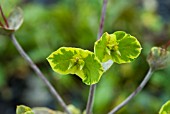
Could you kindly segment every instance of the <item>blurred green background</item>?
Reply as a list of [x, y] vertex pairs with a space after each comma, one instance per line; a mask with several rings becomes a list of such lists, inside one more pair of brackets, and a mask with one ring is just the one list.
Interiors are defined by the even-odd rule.
[[[24, 15], [24, 22], [21, 28], [16, 33], [16, 37], [24, 49], [47, 77], [66, 102], [68, 104], [72, 104], [79, 108], [83, 111], [85, 109], [88, 96], [89, 86], [86, 85], [76, 76], [65, 75], [63, 76], [53, 72], [46, 59], [49, 54], [62, 46], [79, 47], [93, 51], [94, 42], [96, 41], [99, 24], [102, 5], [102, 0], [1, 0], [0, 3], [6, 15], [9, 15], [13, 8], [19, 6], [23, 9]], [[106, 21], [105, 19], [104, 31], [111, 33], [118, 30], [122, 30], [138, 38], [143, 48], [140, 57], [129, 64], [121, 64], [123, 65], [114, 64], [102, 77], [97, 86], [94, 105], [94, 114], [105, 114], [127, 97], [131, 92], [135, 90], [144, 77], [149, 67], [146, 61], [146, 58], [152, 46], [160, 46], [164, 44], [169, 40], [170, 30], [170, 4], [169, 0], [109, 0], [107, 8]], [[0, 114], [15, 114], [16, 105], [23, 104], [32, 107], [43, 106], [58, 110], [62, 110], [58, 103], [49, 92], [47, 88], [18, 53], [8, 37], [0, 36]], [[170, 99], [170, 67], [166, 68], [166, 69], [155, 72], [151, 79], [142, 92], [136, 96], [136, 97], [116, 114], [157, 114], [162, 104], [166, 101]]]

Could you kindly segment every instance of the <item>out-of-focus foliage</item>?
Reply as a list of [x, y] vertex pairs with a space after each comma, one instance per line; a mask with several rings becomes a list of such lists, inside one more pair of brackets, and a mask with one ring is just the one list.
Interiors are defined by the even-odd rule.
[[[16, 114], [66, 114], [64, 112], [58, 111], [53, 110], [45, 107], [35, 107], [31, 109], [30, 107], [24, 105], [20, 105], [18, 106], [17, 106], [16, 110]], [[81, 114], [81, 111], [73, 105], [68, 105], [67, 108], [68, 106], [68, 111], [69, 109], [71, 113], [74, 114]]]
[[[40, 4], [41, 0], [37, 2], [29, 2], [29, 0], [2, 0], [0, 2], [6, 15], [8, 15], [16, 5], [21, 6], [24, 14], [24, 22], [20, 29], [17, 31], [16, 36], [19, 41], [25, 50], [31, 57], [33, 60], [47, 76], [52, 83], [64, 99], [68, 105], [71, 103], [82, 110], [85, 110], [89, 87], [82, 83], [78, 77], [70, 76], [62, 76], [53, 72], [50, 67], [45, 58], [52, 52], [63, 46], [79, 47], [93, 51], [94, 43], [96, 40], [100, 19], [102, 0], [59, 0], [50, 5]], [[94, 112], [97, 114], [103, 113], [104, 114], [123, 100], [134, 90], [144, 77], [149, 67], [146, 61], [146, 57], [153, 45], [160, 46], [168, 41], [170, 35], [169, 18], [164, 18], [170, 15], [165, 8], [164, 5], [168, 6], [170, 4], [164, 2], [169, 0], [145, 0], [141, 1], [133, 0], [109, 0], [104, 28], [104, 32], [107, 31], [111, 33], [118, 30], [123, 30], [138, 38], [143, 48], [140, 57], [131, 63], [120, 65], [114, 64], [102, 77], [100, 83], [97, 84], [94, 106]], [[40, 86], [40, 80], [36, 78], [35, 74], [28, 66], [20, 56], [8, 38], [0, 35], [0, 109], [0, 113], [5, 114], [14, 114], [16, 105], [21, 104], [31, 104], [30, 107], [41, 106], [45, 106], [59, 110], [61, 109], [58, 103], [48, 94], [48, 90], [43, 86]], [[132, 101], [118, 112], [118, 114], [154, 114], [158, 112], [162, 104], [169, 99], [170, 90], [169, 86], [170, 78], [170, 67], [154, 73], [148, 84], [141, 93], [136, 96]], [[39, 97], [43, 94], [45, 97], [41, 98]], [[29, 88], [34, 88], [36, 92], [32, 89]], [[32, 94], [23, 93], [28, 92]], [[27, 101], [32, 101], [31, 103]], [[128, 110], [133, 108], [133, 110]]]
[[18, 6], [16, 5], [20, 5], [18, 4], [22, 1], [18, 0], [13, 0], [15, 1], [11, 0], [6, 1], [8, 0], [1, 0], [0, 2], [2, 9], [6, 12], [3, 12], [7, 15], [9, 15], [14, 8]]

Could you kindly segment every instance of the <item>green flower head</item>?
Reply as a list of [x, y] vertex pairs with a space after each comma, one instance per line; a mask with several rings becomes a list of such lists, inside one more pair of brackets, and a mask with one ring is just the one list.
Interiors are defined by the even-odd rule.
[[96, 55], [99, 59], [101, 62], [105, 62], [111, 59], [113, 62], [118, 63], [118, 64], [131, 62], [133, 60], [138, 57], [141, 52], [141, 46], [138, 40], [133, 36], [122, 31], [117, 31], [112, 34], [104, 33], [101, 37], [95, 44], [94, 50]]

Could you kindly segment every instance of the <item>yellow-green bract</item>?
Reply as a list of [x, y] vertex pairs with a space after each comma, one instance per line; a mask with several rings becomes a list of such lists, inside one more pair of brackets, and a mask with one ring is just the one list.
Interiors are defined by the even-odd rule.
[[90, 85], [97, 83], [101, 77], [103, 73], [103, 68], [100, 62], [93, 52], [87, 51], [89, 50], [84, 50], [79, 48], [65, 47], [61, 47], [56, 51], [51, 54], [50, 55], [47, 59], [51, 66], [54, 71], [61, 74], [75, 74], [80, 77], [85, 84]]
[[159, 114], [170, 114], [170, 100], [166, 102], [161, 108], [159, 112]]
[[133, 60], [138, 57], [141, 52], [141, 46], [138, 40], [133, 36], [122, 31], [117, 31], [112, 34], [108, 34], [107, 32], [103, 34], [101, 38], [97, 41], [95, 42], [94, 51], [96, 56], [98, 57], [101, 62], [105, 62], [111, 59], [113, 62], [118, 63], [118, 64], [131, 62]]
[[28, 107], [23, 105], [19, 105], [18, 107], [17, 105], [16, 114], [33, 114], [35, 113], [31, 110], [32, 109]]

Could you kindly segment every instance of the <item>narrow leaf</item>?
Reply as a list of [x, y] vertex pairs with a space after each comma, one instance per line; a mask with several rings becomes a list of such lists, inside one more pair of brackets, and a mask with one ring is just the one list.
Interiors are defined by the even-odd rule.
[[101, 76], [103, 73], [103, 69], [101, 64], [97, 57], [91, 52], [87, 50], [85, 50], [78, 48], [65, 47], [61, 47], [56, 51], [51, 54], [50, 55], [47, 59], [51, 66], [54, 71], [59, 73], [62, 74], [75, 74], [80, 77], [85, 84], [89, 85], [97, 83], [101, 77]]

